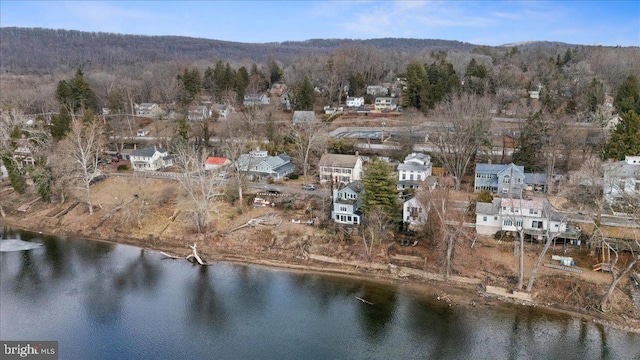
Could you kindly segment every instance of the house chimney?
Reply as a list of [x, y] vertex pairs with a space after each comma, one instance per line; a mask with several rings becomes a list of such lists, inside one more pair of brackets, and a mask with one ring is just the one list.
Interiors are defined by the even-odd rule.
[[492, 164], [492, 160], [490, 157], [488, 160], [488, 164]]
[[359, 152], [357, 149], [355, 152], [355, 156], [359, 156]]

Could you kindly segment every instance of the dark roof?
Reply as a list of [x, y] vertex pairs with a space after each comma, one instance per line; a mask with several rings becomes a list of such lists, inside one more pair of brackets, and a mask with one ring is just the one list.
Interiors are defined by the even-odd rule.
[[137, 156], [150, 157], [157, 151], [162, 153], [166, 152], [166, 149], [161, 148], [149, 147], [145, 147], [147, 148], [138, 149], [131, 152], [132, 157], [133, 156]]

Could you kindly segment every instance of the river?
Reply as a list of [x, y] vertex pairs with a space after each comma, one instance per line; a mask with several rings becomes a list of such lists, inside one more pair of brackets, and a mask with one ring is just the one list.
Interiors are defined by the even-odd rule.
[[201, 268], [182, 260], [164, 259], [158, 252], [107, 243], [49, 237], [26, 232], [5, 232], [3, 236], [44, 244], [35, 250], [0, 252], [0, 340], [54, 340], [59, 342], [59, 359], [523, 359], [640, 359], [640, 335], [609, 328], [592, 322], [545, 312], [526, 306], [450, 307], [444, 302], [420, 297], [395, 286], [338, 277], [294, 273], [273, 269], [223, 263]]

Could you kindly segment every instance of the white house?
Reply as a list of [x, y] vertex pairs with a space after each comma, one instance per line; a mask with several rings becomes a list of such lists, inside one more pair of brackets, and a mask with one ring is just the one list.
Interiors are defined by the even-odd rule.
[[476, 205], [476, 230], [479, 235], [493, 235], [499, 231], [509, 231], [516, 232], [522, 228], [526, 235], [538, 240], [543, 240], [547, 230], [553, 236], [560, 236], [567, 231], [567, 225], [566, 216], [553, 210], [547, 200], [531, 200], [502, 198], [495, 198], [492, 203], [484, 203], [478, 202]]
[[245, 95], [243, 101], [244, 106], [259, 106], [268, 105], [270, 101], [268, 96], [264, 94], [248, 94], [250, 95]]
[[213, 104], [210, 110], [213, 116], [213, 113], [217, 113], [219, 119], [225, 119], [231, 115], [235, 110], [234, 109], [231, 105], [225, 104]]
[[138, 149], [131, 152], [129, 158], [134, 171], [156, 171], [173, 165], [173, 156], [168, 154], [166, 149], [154, 147], [148, 147], [146, 148]]
[[407, 200], [403, 202], [403, 222], [408, 223], [409, 230], [417, 230], [426, 223], [428, 214], [428, 207], [423, 204], [414, 196]]
[[347, 97], [345, 103], [347, 107], [359, 107], [364, 106], [365, 102], [364, 97]]
[[426, 179], [432, 175], [432, 165], [430, 161], [430, 156], [422, 153], [412, 153], [406, 156], [402, 164], [399, 164], [397, 168], [398, 172], [398, 180], [397, 189], [399, 190], [410, 189], [417, 189], [421, 187]]
[[359, 181], [353, 181], [339, 190], [334, 188], [333, 195], [333, 209], [331, 215], [332, 219], [337, 223], [344, 224], [353, 224], [357, 225], [361, 223], [362, 219], [362, 213], [360, 210], [362, 200], [361, 198], [364, 193], [364, 185]]
[[323, 154], [318, 164], [319, 170], [320, 182], [332, 181], [337, 184], [339, 183], [343, 183], [347, 184], [357, 180], [360, 180], [363, 172], [363, 162], [361, 157], [356, 152], [356, 155], [330, 154]]
[[388, 88], [384, 86], [378, 85], [369, 85], [371, 86], [367, 86], [366, 91], [367, 94], [374, 96], [384, 96], [388, 95]]
[[187, 119], [190, 121], [201, 121], [210, 118], [211, 116], [209, 109], [205, 106], [201, 105], [202, 106], [195, 106], [191, 107], [188, 111]]
[[269, 156], [267, 152], [258, 148], [257, 149], [246, 154], [241, 155], [236, 162], [236, 167], [238, 171], [246, 171], [258, 180], [265, 180], [269, 177], [275, 180], [280, 179], [292, 173], [295, 169], [295, 165], [290, 160], [290, 158], [285, 152], [277, 156]]
[[165, 114], [165, 111], [159, 107], [159, 105], [155, 103], [143, 103], [139, 104], [134, 104], [134, 109], [137, 116], [148, 117], [152, 118], [159, 117]]
[[612, 163], [608, 163], [603, 166], [604, 172], [604, 197], [607, 202], [612, 203], [624, 201], [628, 202], [630, 198], [640, 199], [640, 156], [625, 156], [625, 160]]
[[375, 100], [375, 105], [374, 103], [375, 110], [386, 111], [392, 111], [396, 109], [398, 104], [398, 100], [397, 98], [385, 97], [377, 97]]

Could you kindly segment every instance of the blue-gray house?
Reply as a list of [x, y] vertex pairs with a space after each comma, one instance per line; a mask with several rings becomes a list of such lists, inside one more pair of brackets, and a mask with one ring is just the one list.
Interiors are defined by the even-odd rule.
[[514, 196], [519, 197], [522, 195], [522, 191], [526, 188], [524, 166], [519, 166], [512, 163], [508, 164], [477, 164], [475, 172], [474, 191], [477, 192], [487, 190], [494, 194], [498, 194], [502, 196]]

